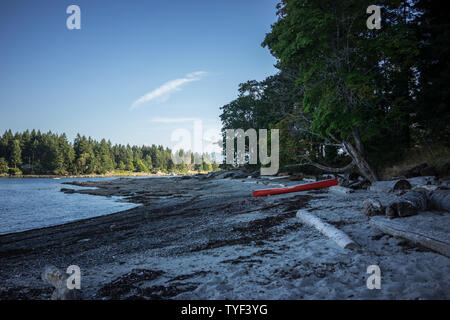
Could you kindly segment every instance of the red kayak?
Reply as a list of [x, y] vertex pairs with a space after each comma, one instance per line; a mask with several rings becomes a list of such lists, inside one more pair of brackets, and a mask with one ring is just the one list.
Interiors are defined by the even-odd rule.
[[335, 177], [334, 179], [325, 180], [296, 186], [290, 187], [278, 188], [274, 189], [256, 190], [253, 191], [253, 196], [255, 197], [271, 195], [302, 191], [325, 188], [338, 185], [338, 181]]

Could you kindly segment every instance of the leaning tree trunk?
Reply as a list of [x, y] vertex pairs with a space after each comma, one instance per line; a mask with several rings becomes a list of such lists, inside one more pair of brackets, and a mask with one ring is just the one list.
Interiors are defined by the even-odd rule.
[[371, 165], [368, 163], [363, 154], [360, 153], [352, 144], [347, 141], [344, 141], [343, 144], [346, 150], [349, 155], [354, 161], [360, 172], [363, 176], [371, 182], [378, 181], [378, 177]]
[[361, 137], [359, 128], [353, 125], [352, 129], [352, 133], [355, 143], [355, 147], [347, 141], [343, 142], [344, 146], [352, 157], [361, 173], [366, 178], [371, 182], [377, 181], [378, 177], [373, 167], [367, 161], [365, 156], [365, 152]]

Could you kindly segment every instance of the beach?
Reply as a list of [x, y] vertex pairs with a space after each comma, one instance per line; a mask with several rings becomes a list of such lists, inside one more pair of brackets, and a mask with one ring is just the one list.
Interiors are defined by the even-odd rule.
[[[81, 273], [81, 289], [77, 293], [79, 299], [369, 299], [450, 299], [450, 258], [430, 250], [382, 233], [370, 225], [362, 209], [362, 201], [369, 197], [385, 200], [395, 195], [373, 193], [362, 189], [345, 195], [325, 189], [292, 193], [266, 197], [252, 197], [252, 190], [294, 185], [300, 183], [286, 178], [222, 178], [215, 176], [185, 176], [187, 177], [120, 178], [115, 180], [71, 182], [61, 192], [72, 193], [83, 193], [101, 197], [119, 196], [140, 206], [129, 210], [55, 226], [0, 236], [0, 300], [13, 299], [49, 299], [54, 289], [41, 280], [40, 274], [46, 265], [53, 265], [63, 270], [72, 265], [80, 266]], [[297, 210], [305, 210], [343, 231], [358, 244], [358, 249], [344, 249], [315, 229], [302, 224], [296, 216]], [[367, 268], [372, 265], [380, 266], [381, 274], [381, 289], [367, 288]], [[442, 227], [449, 231], [450, 219], [445, 213], [442, 217]], [[70, 184], [96, 189], [71, 189]]]

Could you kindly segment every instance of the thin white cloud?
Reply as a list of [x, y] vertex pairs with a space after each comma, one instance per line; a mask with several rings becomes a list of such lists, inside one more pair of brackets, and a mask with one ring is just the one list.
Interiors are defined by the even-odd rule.
[[164, 98], [164, 96], [167, 100], [171, 93], [175, 91], [179, 91], [184, 84], [199, 80], [208, 73], [204, 71], [197, 71], [188, 74], [183, 78], [175, 79], [167, 82], [152, 91], [149, 92], [135, 101], [132, 105], [130, 109], [132, 110], [138, 108], [141, 104], [160, 98]]
[[177, 123], [195, 121], [200, 119], [194, 118], [181, 118], [163, 117], [154, 117], [150, 119], [150, 122], [161, 123], [167, 124], [172, 123]]

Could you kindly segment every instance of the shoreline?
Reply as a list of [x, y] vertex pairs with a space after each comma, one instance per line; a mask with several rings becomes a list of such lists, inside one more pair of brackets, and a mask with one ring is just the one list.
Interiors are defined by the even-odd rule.
[[36, 175], [32, 174], [28, 175], [0, 175], [0, 178], [16, 178], [20, 179], [33, 178], [55, 178], [59, 179], [68, 178], [97, 178], [120, 177], [169, 177], [192, 176], [199, 174], [207, 174], [210, 172], [196, 172], [176, 173], [143, 173], [139, 172], [121, 173], [94, 174], [84, 175], [49, 175], [51, 174]]
[[[209, 178], [205, 177], [180, 178], [128, 179], [73, 182], [67, 184], [97, 187], [97, 189], [71, 189], [75, 192], [101, 196], [123, 196], [124, 200], [142, 205], [136, 208], [59, 225], [4, 235], [0, 235], [0, 300], [13, 299], [49, 299], [53, 290], [39, 278], [44, 265], [52, 264], [63, 270], [74, 263], [81, 268], [82, 277], [81, 299], [95, 300], [126, 299], [371, 299], [450, 299], [450, 261], [447, 257], [381, 233], [370, 226], [362, 210], [362, 201], [371, 195], [385, 199], [396, 195], [374, 194], [363, 189], [344, 196], [324, 190], [320, 190], [254, 198], [251, 190], [299, 184], [282, 178], [274, 180], [264, 178]], [[302, 225], [296, 217], [296, 211], [301, 209], [308, 211], [341, 229], [360, 245], [359, 250], [344, 250], [312, 228]], [[383, 277], [382, 291], [366, 289], [367, 265], [379, 264]]]

